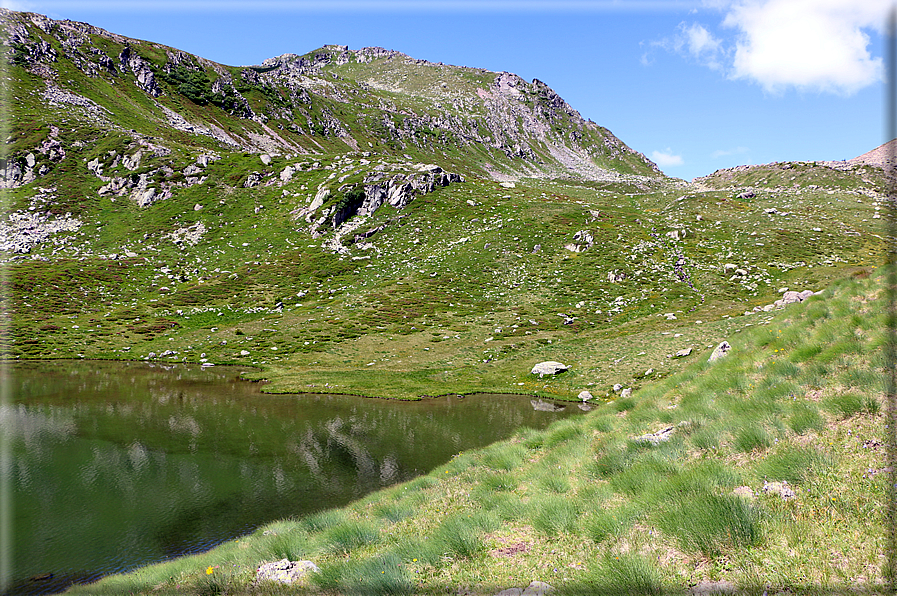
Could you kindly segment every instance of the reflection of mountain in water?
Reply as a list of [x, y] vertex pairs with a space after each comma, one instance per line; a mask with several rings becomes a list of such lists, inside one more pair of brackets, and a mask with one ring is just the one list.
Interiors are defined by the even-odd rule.
[[508, 396], [470, 396], [463, 400], [448, 398], [409, 403], [330, 395], [283, 396], [259, 394], [258, 385], [237, 381], [237, 370], [218, 367], [213, 371], [177, 366], [167, 370], [140, 364], [63, 362], [30, 364], [16, 370], [16, 404], [2, 412], [0, 427], [12, 440], [14, 460], [16, 578], [50, 573], [109, 573], [144, 563], [207, 548], [270, 520], [342, 505], [374, 490], [415, 477], [447, 461], [454, 453], [498, 441], [522, 426], [543, 427], [559, 414], [534, 411], [528, 399]]

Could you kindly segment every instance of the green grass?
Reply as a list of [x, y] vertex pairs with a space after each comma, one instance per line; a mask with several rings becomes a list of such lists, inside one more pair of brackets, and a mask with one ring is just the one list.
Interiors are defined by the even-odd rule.
[[[763, 347], [788, 324], [793, 342], [800, 343], [801, 330], [809, 335], [829, 329], [834, 340], [853, 331], [836, 320], [808, 316], [800, 309], [776, 313], [768, 328], [739, 334], [740, 350], [714, 365], [694, 361], [683, 373], [646, 384], [633, 394], [633, 407], [619, 411], [614, 401], [599, 404], [586, 416], [564, 420], [542, 431], [525, 431], [508, 440], [479, 451], [465, 453], [430, 474], [370, 496], [353, 505], [298, 520], [284, 520], [204, 554], [181, 559], [73, 589], [73, 593], [101, 593], [109, 586], [124, 586], [133, 593], [176, 593], [176, 585], [193, 593], [249, 593], [253, 570], [260, 560], [299, 557], [317, 562], [322, 572], [312, 577], [311, 592], [426, 594], [464, 587], [491, 594], [541, 578], [562, 593], [634, 594], [676, 592], [703, 581], [731, 581], [738, 589], [833, 590], [854, 584], [861, 573], [869, 590], [882, 585], [878, 554], [883, 552], [883, 537], [869, 530], [868, 522], [883, 505], [886, 474], [869, 472], [880, 467], [880, 453], [866, 441], [882, 435], [883, 417], [869, 402], [878, 398], [876, 387], [844, 389], [844, 372], [874, 371], [876, 365], [868, 350], [855, 351], [825, 364], [832, 372], [812, 394], [790, 385], [825, 355], [820, 351], [798, 365]], [[834, 311], [861, 291], [872, 292], [876, 279], [842, 283], [827, 300]], [[790, 501], [763, 491], [763, 482], [786, 481], [798, 495]], [[632, 438], [673, 425], [672, 438], [656, 445], [636, 442]], [[749, 488], [753, 496], [735, 494], [736, 487]], [[221, 575], [204, 576], [211, 563]], [[828, 405], [848, 403], [847, 419], [842, 408]]]
[[[460, 145], [454, 132], [416, 124], [405, 138], [390, 133], [383, 120], [402, 125], [406, 111], [441, 116], [450, 110], [437, 83], [446, 80], [470, 98], [464, 121], [486, 114], [475, 90], [491, 85], [495, 73], [382, 59], [323, 67], [330, 95], [308, 89], [308, 99], [292, 105], [275, 87], [256, 86], [230, 70], [251, 108], [305, 154], [262, 162], [257, 154], [168, 127], [131, 75], [87, 77], [64, 55], [54, 66], [58, 82], [116, 114], [114, 132], [74, 108], [55, 108], [40, 100], [41, 80], [17, 64], [7, 69], [18, 97], [8, 118], [10, 157], [24, 160], [58, 124], [66, 156], [36, 182], [5, 192], [4, 217], [39, 202], [41, 211], [81, 217], [83, 226], [33, 247], [30, 258], [6, 263], [12, 327], [0, 340], [3, 358], [104, 358], [245, 364], [267, 392], [345, 393], [408, 400], [443, 394], [518, 393], [575, 404], [584, 388], [595, 396], [589, 415], [457, 457], [436, 472], [343, 509], [277, 525], [273, 534], [255, 533], [211, 551], [72, 590], [85, 593], [247, 593], [259, 559], [303, 556], [321, 562], [315, 588], [336, 593], [445, 593], [466, 585], [492, 593], [542, 577], [560, 587], [585, 586], [617, 593], [649, 593], [723, 577], [746, 589], [767, 583], [778, 590], [879, 582], [880, 539], [864, 529], [883, 494], [879, 466], [859, 439], [881, 437], [883, 285], [874, 266], [884, 257], [884, 241], [869, 230], [872, 201], [855, 197], [887, 190], [884, 175], [867, 167], [848, 173], [805, 162], [720, 172], [689, 188], [663, 178], [599, 182], [562, 177], [520, 178], [513, 189], [498, 185], [484, 169], [543, 168], [484, 144]], [[406, 162], [434, 163], [467, 179], [416, 198], [402, 210], [384, 206], [343, 240], [343, 255], [323, 248], [336, 234], [325, 225], [314, 238], [297, 214], [324, 184], [334, 193], [325, 209], [358, 200], [344, 191], [381, 167], [388, 176], [410, 173]], [[218, 126], [237, 135], [266, 134], [258, 122], [240, 117], [232, 96], [210, 97], [213, 70], [205, 66], [158, 77], [167, 94], [157, 100], [197, 124]], [[129, 197], [98, 196], [102, 182], [84, 167], [100, 157], [106, 175], [145, 174], [172, 196], [141, 209]], [[613, 157], [601, 128], [580, 130], [598, 165], [630, 173], [649, 173], [636, 154]], [[759, 486], [760, 479], [788, 479], [801, 493], [788, 503], [763, 494], [748, 502], [730, 494], [739, 482]], [[825, 295], [778, 312], [741, 313], [774, 302], [781, 286], [826, 290]], [[133, 173], [111, 157], [137, 153], [133, 129], [169, 150], [145, 155]], [[206, 182], [184, 187], [185, 168], [209, 152], [221, 156], [203, 169]], [[131, 47], [162, 73], [166, 49], [134, 40]], [[572, 367], [560, 376], [539, 378], [529, 373], [534, 363], [559, 359]], [[325, 129], [336, 118], [369, 154], [364, 157]], [[196, 245], [173, 243], [172, 232], [201, 223], [207, 231]], [[564, 248], [580, 230], [594, 235], [595, 246], [577, 254]], [[673, 439], [652, 447], [632, 439], [671, 426]], [[87, 44], [112, 55], [122, 50], [116, 40], [96, 34]], [[542, 142], [525, 142], [549, 170], [558, 164]], [[708, 352], [724, 338], [734, 347], [728, 357], [709, 365]], [[693, 289], [673, 274], [680, 255], [686, 256]], [[564, 113], [551, 126], [563, 139], [576, 124]], [[489, 553], [520, 542], [528, 549], [508, 559]], [[750, 273], [734, 281], [722, 265], [730, 260]], [[770, 227], [767, 207], [794, 212]], [[661, 231], [688, 228], [685, 240], [665, 241]], [[522, 105], [545, 107], [527, 84]], [[278, 175], [288, 164], [300, 166], [283, 186]], [[754, 199], [736, 198], [744, 185], [755, 189]], [[38, 188], [57, 188], [45, 205]], [[59, 41], [23, 21], [34, 36]], [[694, 349], [688, 358], [671, 357], [686, 346]], [[350, 103], [333, 99], [341, 93], [361, 99]], [[635, 390], [620, 398], [614, 383]], [[264, 183], [245, 189], [254, 172]], [[822, 229], [808, 244], [807, 228]], [[627, 277], [609, 282], [612, 270]]]

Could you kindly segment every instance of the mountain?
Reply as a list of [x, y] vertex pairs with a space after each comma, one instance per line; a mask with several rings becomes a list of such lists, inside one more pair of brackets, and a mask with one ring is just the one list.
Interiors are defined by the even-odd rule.
[[[448, 392], [501, 391], [574, 399], [585, 387], [597, 395], [671, 374], [690, 358], [762, 317], [784, 288], [814, 291], [847, 274], [863, 275], [883, 261], [884, 242], [879, 227], [887, 184], [882, 168], [863, 163], [800, 162], [733, 168], [690, 183], [666, 177], [647, 158], [580, 114], [540, 80], [528, 82], [510, 73], [426, 62], [389, 49], [327, 46], [303, 55], [283, 54], [255, 66], [229, 67], [160, 44], [128, 38], [82, 23], [5, 10], [0, 12], [8, 81], [4, 103], [7, 130], [0, 171], [4, 200], [0, 231], [0, 253], [9, 281], [11, 313], [0, 350], [8, 358], [78, 357], [254, 366], [270, 391], [326, 391], [409, 398]], [[534, 363], [563, 361], [570, 370], [550, 378], [529, 373]]]

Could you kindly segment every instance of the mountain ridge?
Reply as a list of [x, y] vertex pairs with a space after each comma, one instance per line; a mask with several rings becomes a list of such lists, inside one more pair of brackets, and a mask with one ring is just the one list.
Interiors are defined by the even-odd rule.
[[[114, 83], [129, 80], [152, 98], [155, 120], [164, 112], [170, 123], [178, 119], [164, 111], [178, 106], [159, 106], [157, 100], [178, 91], [196, 105], [214, 107], [257, 126], [241, 126], [243, 134], [218, 132], [213, 122], [190, 122], [189, 114], [178, 114], [195, 131], [211, 130], [214, 138], [236, 147], [256, 152], [285, 151], [308, 154], [327, 150], [315, 137], [325, 137], [353, 150], [369, 143], [423, 146], [435, 136], [467, 146], [481, 145], [505, 155], [496, 155], [496, 176], [551, 175], [568, 170], [568, 175], [596, 179], [616, 175], [613, 165], [640, 175], [662, 176], [655, 165], [604, 129], [584, 119], [541, 80], [528, 83], [515, 75], [417, 60], [396, 51], [376, 47], [350, 51], [347, 46], [325, 46], [302, 55], [285, 54], [267, 59], [260, 66], [230, 67], [159, 44], [130, 39], [81, 22], [53, 20], [38, 14], [0, 12], [8, 38], [5, 43], [14, 49], [12, 62], [26, 64], [32, 71], [52, 81], [49, 65], [64, 57], [89, 78], [105, 78]], [[400, 96], [410, 90], [387, 76], [394, 61], [410, 69], [412, 82], [433, 78], [432, 68], [459, 80], [472, 77], [481, 85], [474, 90], [467, 80], [466, 96], [444, 82], [428, 95], [450, 101], [451, 105], [420, 106]], [[368, 100], [361, 116], [366, 126], [355, 126], [339, 108], [358, 101], [360, 95]], [[350, 69], [359, 64], [380, 67], [387, 77], [370, 76], [355, 82]], [[110, 98], [100, 95], [92, 99], [103, 103]], [[420, 97], [421, 85], [412, 90]]]

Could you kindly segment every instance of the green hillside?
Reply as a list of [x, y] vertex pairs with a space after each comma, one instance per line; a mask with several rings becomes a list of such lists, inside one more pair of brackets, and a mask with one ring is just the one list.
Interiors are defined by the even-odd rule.
[[[729, 355], [713, 363], [701, 360], [632, 394], [598, 406], [586, 416], [564, 420], [543, 431], [528, 431], [478, 452], [463, 453], [423, 478], [379, 492], [346, 508], [274, 523], [210, 551], [72, 589], [73, 594], [294, 594], [493, 594], [537, 580], [550, 584], [558, 594], [682, 594], [703, 589], [703, 593], [778, 594], [884, 593], [882, 570], [885, 539], [882, 518], [888, 474], [885, 469], [884, 386], [885, 300], [880, 276], [839, 282], [821, 295], [778, 312], [766, 322], [736, 335]], [[263, 561], [311, 559], [319, 568], [300, 588], [254, 583], [256, 569]]]
[[[326, 46], [303, 55], [285, 54], [252, 66], [226, 66], [152, 42], [130, 39], [89, 25], [0, 9], [7, 81], [0, 155], [0, 256], [6, 292], [0, 355], [4, 360], [73, 358], [253, 365], [267, 392], [342, 393], [410, 400], [447, 393], [500, 392], [576, 401], [588, 390], [593, 411], [581, 419], [466, 455], [430, 475], [313, 519], [285, 521], [209, 552], [74, 590], [97, 593], [293, 593], [285, 588], [252, 586], [255, 565], [278, 558], [311, 558], [322, 568], [310, 589], [338, 593], [494, 593], [539, 579], [563, 591], [654, 593], [720, 580], [754, 594], [881, 586], [883, 539], [873, 521], [883, 505], [882, 358], [884, 298], [876, 269], [885, 262], [886, 174], [877, 166], [848, 162], [797, 162], [733, 168], [691, 182], [670, 178], [602, 126], [585, 119], [544, 83], [477, 68], [425, 62], [388, 49]], [[530, 373], [540, 361], [559, 361], [569, 368], [556, 376]], [[763, 481], [790, 483], [794, 499], [763, 493]], [[730, 356], [708, 365], [710, 350], [725, 340], [733, 347]], [[632, 439], [670, 427], [673, 435], [656, 444]], [[741, 485], [757, 494], [751, 499], [732, 494]], [[774, 305], [803, 291], [803, 303]]]

